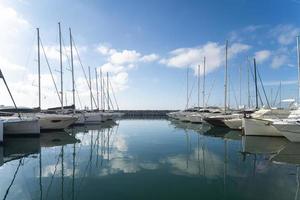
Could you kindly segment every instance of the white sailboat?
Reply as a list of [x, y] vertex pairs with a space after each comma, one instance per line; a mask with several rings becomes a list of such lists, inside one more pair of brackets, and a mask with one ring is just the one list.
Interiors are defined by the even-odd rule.
[[4, 135], [24, 135], [39, 136], [40, 134], [40, 126], [39, 121], [38, 119], [30, 118], [23, 118], [21, 119], [17, 117], [1, 117], [0, 119], [3, 123], [3, 127]]
[[243, 118], [242, 123], [243, 123], [244, 133], [245, 135], [264, 136], [282, 136], [282, 134], [273, 126], [272, 121], [273, 120], [279, 119], [283, 119], [288, 117], [290, 113], [290, 110], [280, 109], [267, 109], [263, 108], [255, 112], [248, 118]]
[[[277, 130], [278, 131], [289, 140], [293, 142], [300, 142], [300, 108], [299, 108], [296, 110], [291, 112], [291, 113], [287, 119], [278, 120], [274, 120], [272, 123], [272, 124]], [[299, 100], [300, 102], [299, 96], [300, 98], [300, 59], [299, 42], [299, 38], [300, 36], [297, 36], [297, 48], [298, 68], [298, 107], [299, 105]]]
[[[40, 126], [39, 121], [35, 118], [22, 118], [19, 112], [17, 117], [11, 116], [5, 117], [1, 117], [0, 119], [3, 123], [3, 131], [4, 135], [32, 135], [39, 136], [40, 132]], [[18, 112], [18, 109], [10, 91], [0, 68], [0, 78], [2, 78], [4, 82], [10, 96], [13, 102], [15, 108]]]
[[[38, 119], [39, 121], [41, 130], [58, 130], [67, 128], [77, 120], [77, 116], [70, 116], [62, 114], [57, 114], [37, 113], [25, 113], [21, 115], [27, 117], [34, 117]], [[40, 41], [39, 28], [37, 28], [37, 33], [38, 53], [38, 76], [39, 96], [39, 109], [41, 109], [41, 85], [40, 64]], [[61, 95], [60, 97], [62, 112], [64, 108], [63, 105], [63, 90], [62, 61], [62, 57], [61, 36], [61, 31], [60, 22], [59, 24], [59, 28], [60, 48], [60, 56], [61, 76]]]
[[[228, 78], [227, 72], [228, 70], [228, 41], [226, 41], [225, 50], [225, 68], [224, 87], [224, 109], [223, 113], [220, 113], [216, 115], [209, 115], [203, 118], [203, 120], [210, 124], [214, 126], [230, 128], [235, 129], [240, 129], [242, 124], [241, 120], [242, 114], [235, 113], [233, 114], [230, 112], [228, 112], [229, 105], [227, 105], [228, 90], [227, 86]], [[224, 122], [227, 121], [227, 123]]]

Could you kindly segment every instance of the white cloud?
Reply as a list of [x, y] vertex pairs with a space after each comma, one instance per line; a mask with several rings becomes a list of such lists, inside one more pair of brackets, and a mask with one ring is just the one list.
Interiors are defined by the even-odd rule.
[[296, 42], [296, 36], [299, 35], [300, 31], [300, 28], [292, 25], [279, 25], [277, 26], [271, 30], [271, 34], [275, 37], [276, 37], [279, 44], [284, 45], [288, 45], [294, 42], [295, 44]]
[[128, 88], [128, 84], [127, 86], [128, 80], [128, 73], [126, 72], [121, 72], [119, 73], [114, 75], [110, 77], [114, 90], [116, 91], [120, 91]]
[[15, 72], [14, 73], [21, 70], [22, 71], [26, 70], [26, 68], [22, 66], [15, 64], [11, 62], [5, 58], [4, 57], [0, 57], [0, 68], [3, 72], [7, 72], [7, 71], [11, 72]]
[[229, 48], [229, 52], [228, 52], [230, 57], [233, 56], [234, 56], [242, 52], [244, 52], [250, 49], [251, 47], [249, 45], [240, 43], [233, 43]]
[[114, 64], [125, 64], [137, 62], [141, 56], [142, 55], [134, 50], [124, 50], [120, 52], [117, 52], [113, 53], [110, 57], [110, 62]]
[[144, 62], [153, 62], [158, 60], [159, 58], [160, 57], [156, 54], [151, 54], [143, 56], [140, 60]]
[[284, 65], [285, 65], [289, 64], [287, 63], [288, 61], [288, 57], [285, 55], [277, 55], [273, 57], [272, 62], [271, 64], [272, 68], [278, 68]]
[[267, 60], [271, 55], [271, 51], [267, 50], [263, 50], [255, 52], [255, 57], [257, 62], [260, 63], [261, 63]]
[[264, 27], [264, 25], [248, 25], [250, 26], [246, 26], [243, 30], [243, 31], [248, 32], [254, 32], [258, 30], [259, 29]]
[[298, 82], [298, 80], [284, 80], [280, 81], [276, 80], [274, 81], [268, 81], [264, 82], [264, 85], [267, 86], [277, 86], [281, 83], [283, 85], [296, 85]]
[[121, 72], [125, 70], [125, 67], [120, 65], [115, 65], [111, 63], [106, 63], [99, 68], [101, 68], [103, 73], [109, 72], [110, 73], [117, 73]]
[[[167, 58], [160, 59], [160, 63], [172, 67], [180, 68], [191, 67], [196, 70], [198, 64], [203, 63], [203, 57], [206, 56], [206, 62], [207, 68], [206, 72], [210, 72], [223, 65], [225, 60], [225, 45], [213, 42], [209, 42], [204, 45], [196, 47], [188, 48], [182, 48], [176, 49], [170, 52], [170, 56]], [[229, 47], [228, 54], [229, 59], [240, 53], [249, 50], [250, 46], [245, 44], [239, 43], [234, 43]]]
[[102, 70], [103, 73], [109, 72], [113, 88], [116, 92], [128, 88], [128, 71], [138, 67], [139, 64], [153, 62], [159, 59], [158, 55], [153, 53], [145, 55], [135, 50], [119, 50], [112, 48], [106, 44], [99, 44], [95, 51], [104, 56], [107, 62], [102, 65], [98, 68], [98, 71]]

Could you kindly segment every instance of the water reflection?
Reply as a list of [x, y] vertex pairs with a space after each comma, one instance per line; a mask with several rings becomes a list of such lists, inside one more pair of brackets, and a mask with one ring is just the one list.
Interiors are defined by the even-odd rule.
[[204, 125], [186, 125], [176, 122], [169, 122], [165, 120], [124, 120], [116, 124], [109, 123], [104, 126], [97, 126], [75, 127], [66, 132], [46, 133], [39, 138], [10, 138], [0, 149], [1, 160], [0, 175], [0, 198], [9, 199], [60, 199], [179, 199], [187, 198], [224, 199], [285, 199], [298, 198], [299, 184], [298, 178], [300, 159], [300, 144], [293, 144], [282, 138], [277, 138], [241, 136], [241, 132], [209, 128]]

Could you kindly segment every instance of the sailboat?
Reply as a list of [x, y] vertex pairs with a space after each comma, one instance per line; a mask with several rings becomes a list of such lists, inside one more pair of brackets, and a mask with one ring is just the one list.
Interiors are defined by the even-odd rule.
[[[3, 124], [3, 131], [4, 135], [28, 135], [39, 136], [40, 132], [40, 126], [39, 122], [37, 118], [27, 117], [21, 117], [20, 113], [18, 112], [18, 116], [12, 116], [0, 117], [0, 119]], [[0, 77], [4, 82], [10, 96], [13, 102], [15, 109], [18, 111], [18, 109], [11, 93], [8, 86], [4, 76], [0, 68]]]
[[[278, 120], [274, 120], [273, 119], [272, 124], [277, 130], [278, 131], [289, 140], [292, 142], [300, 142], [300, 109], [298, 106], [298, 109], [294, 111], [293, 110], [287, 119]], [[300, 36], [297, 36], [297, 47], [298, 67], [298, 105], [299, 107], [299, 103], [300, 99], [299, 100], [300, 94], [300, 57], [299, 42], [299, 38]]]
[[228, 41], [226, 41], [225, 50], [225, 69], [224, 88], [224, 109], [223, 113], [209, 115], [203, 118], [203, 120], [210, 124], [214, 126], [224, 127], [234, 129], [241, 129], [242, 125], [242, 121], [241, 119], [243, 115], [242, 113], [237, 112], [233, 113], [230, 111], [228, 111], [229, 106], [227, 104], [227, 100], [228, 94], [227, 90], [229, 89], [227, 87], [228, 77], [227, 73], [228, 69]]
[[[41, 130], [58, 130], [67, 128], [77, 120], [77, 117], [72, 116], [68, 115], [58, 114], [52, 114], [40, 112], [41, 113], [24, 113], [23, 116], [29, 116], [36, 117], [39, 121]], [[39, 28], [37, 28], [37, 35], [38, 55], [38, 76], [39, 96], [39, 109], [41, 109], [41, 84], [40, 63], [40, 41]], [[59, 27], [60, 52], [61, 82], [61, 95], [60, 99], [61, 103], [61, 107], [62, 111], [64, 109], [63, 104], [63, 87], [62, 82], [63, 84], [62, 67], [62, 56], [61, 35], [61, 28], [60, 23], [58, 23]]]

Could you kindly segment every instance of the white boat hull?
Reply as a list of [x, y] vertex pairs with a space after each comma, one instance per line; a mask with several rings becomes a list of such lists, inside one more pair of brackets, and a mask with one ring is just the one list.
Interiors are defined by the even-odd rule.
[[187, 116], [190, 122], [193, 123], [203, 123], [203, 116], [201, 115], [189, 115], [191, 116]]
[[242, 121], [242, 125], [244, 129], [244, 133], [247, 137], [248, 135], [251, 136], [283, 136], [272, 124], [270, 121], [266, 120], [251, 118], [243, 118]]
[[11, 121], [11, 120], [4, 121], [3, 127], [4, 135], [28, 135], [39, 136], [40, 134], [40, 125], [38, 120], [36, 119], [32, 120], [15, 120]]
[[41, 130], [61, 130], [66, 128], [73, 124], [77, 119], [77, 117], [70, 116], [66, 115], [56, 115], [49, 114], [45, 115], [37, 115], [38, 119], [39, 117], [40, 126]]
[[296, 123], [290, 123], [284, 124], [286, 123], [281, 124], [278, 124], [274, 123], [273, 126], [277, 128], [283, 136], [287, 138], [289, 141], [294, 142], [300, 142], [300, 124]]
[[229, 127], [230, 129], [241, 130], [242, 130], [242, 120], [241, 118], [238, 118], [234, 119], [225, 119], [224, 121], [225, 125]]
[[85, 124], [98, 124], [106, 120], [103, 116], [103, 114], [99, 112], [95, 112], [91, 113], [86, 113], [84, 114], [85, 118]]
[[76, 113], [74, 116], [78, 118], [73, 124], [76, 125], [84, 125], [85, 123], [85, 117], [84, 113]]

